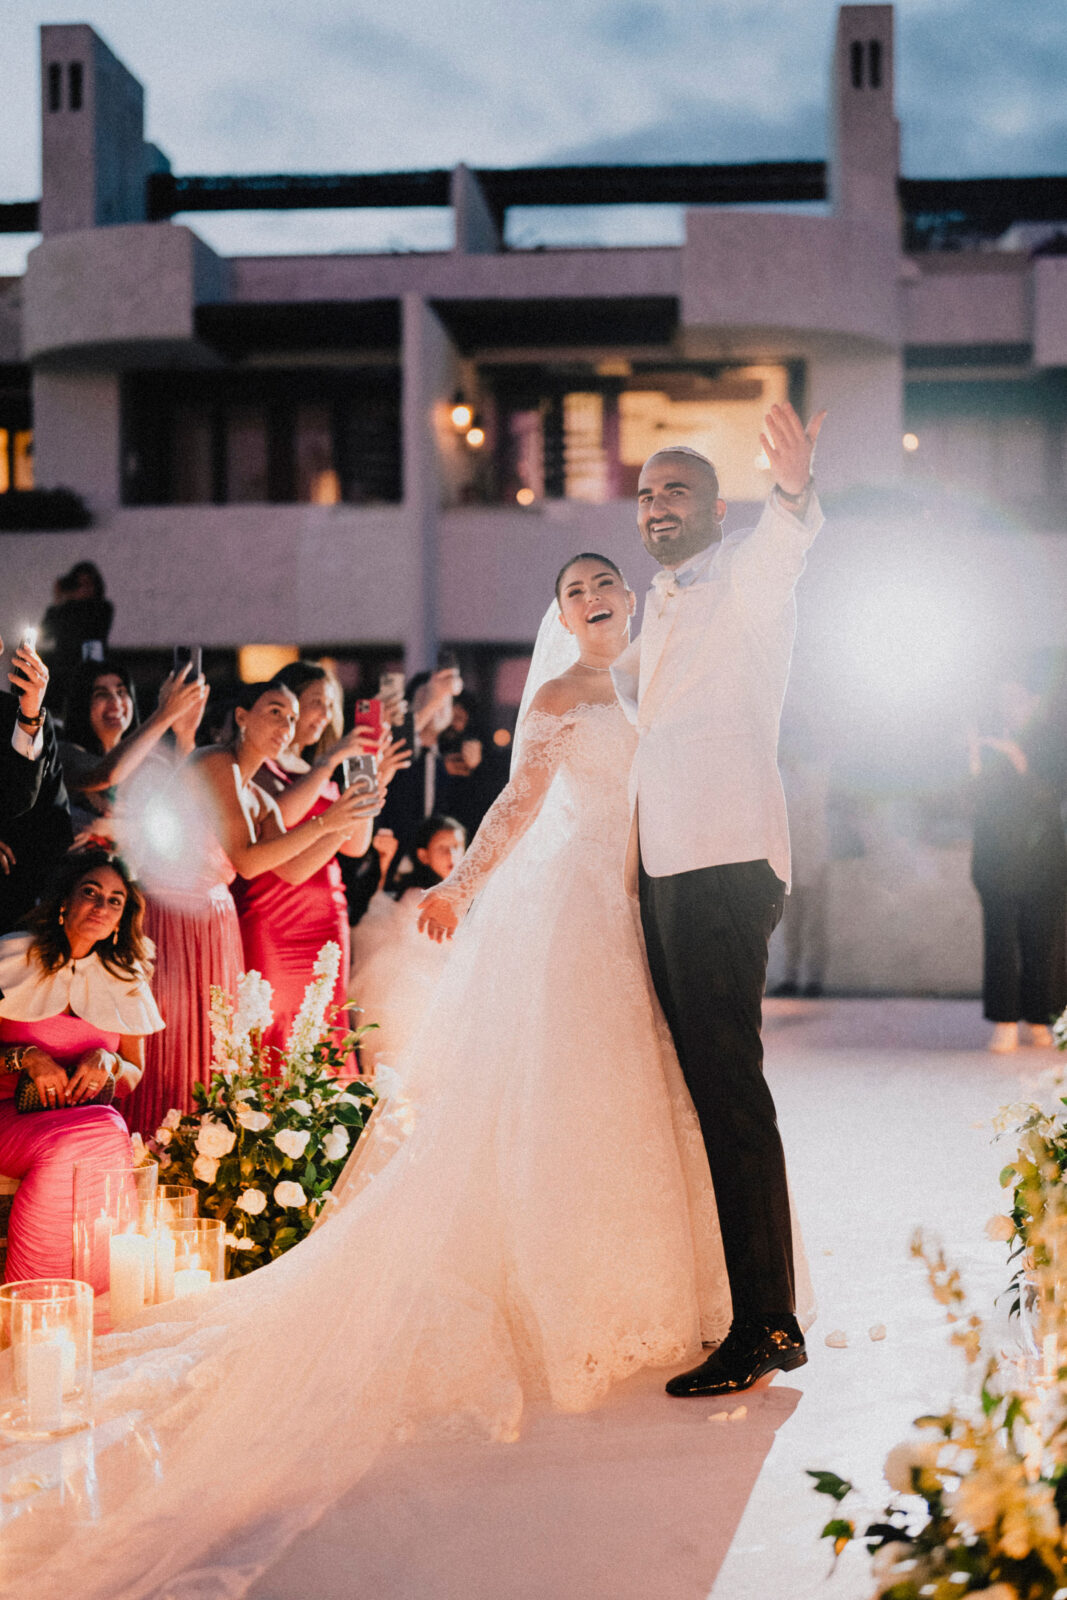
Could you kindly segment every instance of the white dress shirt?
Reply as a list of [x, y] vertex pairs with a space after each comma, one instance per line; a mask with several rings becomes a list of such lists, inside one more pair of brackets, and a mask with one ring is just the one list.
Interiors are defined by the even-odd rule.
[[777, 767], [778, 730], [795, 632], [794, 588], [823, 517], [814, 494], [800, 517], [772, 494], [754, 530], [726, 538], [675, 570], [658, 572], [646, 601], [641, 635], [620, 657], [612, 671], [620, 703], [640, 735], [630, 781], [636, 821], [626, 877], [635, 887], [637, 832], [642, 864], [650, 877], [666, 876], [716, 865], [765, 859], [788, 887], [790, 856], [785, 801]]
[[39, 759], [43, 749], [43, 724], [38, 726], [32, 735], [16, 720], [12, 732], [11, 744], [15, 751], [30, 761], [35, 761]]

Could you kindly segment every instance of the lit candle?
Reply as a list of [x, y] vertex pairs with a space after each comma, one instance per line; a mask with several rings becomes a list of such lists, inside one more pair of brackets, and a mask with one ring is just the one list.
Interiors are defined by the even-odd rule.
[[65, 1358], [64, 1345], [59, 1338], [33, 1339], [26, 1352], [27, 1418], [30, 1428], [44, 1432], [58, 1429], [62, 1423], [62, 1404]]
[[211, 1276], [208, 1269], [188, 1268], [174, 1272], [173, 1285], [173, 1298], [177, 1300], [204, 1291], [210, 1286]]
[[1057, 1338], [1055, 1333], [1048, 1333], [1043, 1340], [1043, 1374], [1046, 1378], [1055, 1379], [1058, 1374], [1058, 1361]]
[[145, 1241], [137, 1235], [123, 1234], [111, 1236], [109, 1250], [110, 1272], [110, 1306], [112, 1323], [116, 1325], [129, 1319], [144, 1308], [145, 1300]]
[[175, 1298], [175, 1272], [176, 1250], [174, 1239], [165, 1229], [159, 1229], [155, 1238], [155, 1295], [156, 1303], [167, 1303]]

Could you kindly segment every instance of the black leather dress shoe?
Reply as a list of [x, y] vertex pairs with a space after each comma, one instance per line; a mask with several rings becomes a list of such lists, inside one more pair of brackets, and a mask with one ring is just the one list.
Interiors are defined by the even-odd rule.
[[761, 1378], [776, 1370], [789, 1371], [804, 1365], [807, 1359], [804, 1338], [794, 1316], [772, 1321], [734, 1323], [724, 1341], [701, 1365], [668, 1381], [665, 1392], [676, 1397], [703, 1397], [732, 1394], [748, 1389]]

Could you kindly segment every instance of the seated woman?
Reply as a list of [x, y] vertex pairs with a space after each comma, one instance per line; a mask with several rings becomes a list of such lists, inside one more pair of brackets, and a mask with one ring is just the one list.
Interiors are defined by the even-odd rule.
[[415, 834], [412, 862], [406, 855], [391, 887], [374, 895], [366, 914], [352, 933], [353, 959], [349, 991], [361, 1010], [359, 1021], [377, 1026], [362, 1038], [360, 1049], [365, 1067], [374, 1070], [381, 1064], [394, 1065], [422, 1015], [453, 947], [446, 941], [436, 943], [417, 931], [416, 916], [425, 890], [436, 886], [453, 871], [464, 855], [467, 839], [465, 828], [454, 818], [439, 814], [425, 818]]
[[[142, 932], [143, 898], [120, 859], [103, 848], [93, 848], [65, 857], [51, 891], [31, 915], [29, 932], [4, 935], [0, 947], [0, 1172], [21, 1180], [10, 1215], [6, 1280], [70, 1276], [72, 1261], [73, 1166], [82, 1162], [114, 1169], [132, 1164], [131, 1145], [125, 1122], [113, 1105], [93, 1102], [102, 1095], [128, 1093], [141, 1078], [145, 1037], [164, 1027], [149, 987], [150, 947]], [[37, 1111], [16, 1110], [16, 1088], [21, 1082]], [[103, 1281], [92, 1286], [99, 1293], [108, 1287]]]
[[[263, 1036], [267, 1044], [283, 1050], [321, 944], [338, 935], [336, 921], [316, 923], [314, 940], [309, 942], [302, 928], [302, 909], [299, 898], [286, 893], [317, 878], [346, 844], [361, 855], [369, 845], [372, 819], [381, 807], [379, 792], [352, 789], [321, 804], [306, 803], [301, 821], [291, 817], [289, 826], [278, 803], [256, 779], [268, 762], [275, 767], [292, 742], [300, 712], [296, 696], [282, 683], [243, 684], [234, 714], [237, 735], [231, 745], [197, 751], [189, 770], [199, 782], [216, 836], [238, 879], [233, 888], [244, 940], [245, 966], [263, 972], [274, 988], [274, 1026]], [[346, 973], [342, 966], [334, 999], [344, 1005]], [[294, 972], [289, 946], [300, 946], [300, 968]], [[329, 773], [312, 778], [321, 790]]]

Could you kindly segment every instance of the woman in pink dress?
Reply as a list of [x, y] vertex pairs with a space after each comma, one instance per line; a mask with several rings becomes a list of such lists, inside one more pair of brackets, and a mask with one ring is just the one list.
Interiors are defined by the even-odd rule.
[[[281, 682], [242, 685], [234, 715], [237, 733], [232, 746], [198, 752], [191, 766], [209, 803], [217, 840], [238, 876], [234, 888], [244, 947], [244, 968], [261, 972], [273, 984], [274, 1024], [265, 1041], [283, 1050], [321, 944], [336, 938], [347, 956], [348, 931], [342, 887], [338, 904], [329, 870], [340, 847], [362, 855], [369, 847], [373, 819], [382, 805], [378, 790], [325, 793], [330, 769], [309, 774], [316, 796], [305, 801], [289, 827], [278, 801], [257, 781], [262, 769], [278, 774], [279, 789], [285, 788], [280, 759], [292, 743], [299, 715], [297, 697]], [[346, 986], [339, 980], [337, 999], [343, 1005]], [[310, 885], [306, 902], [300, 891]]]
[[[149, 945], [142, 932], [143, 899], [119, 858], [98, 847], [65, 858], [50, 895], [34, 910], [29, 932], [8, 934], [0, 944], [0, 1173], [21, 1180], [11, 1209], [5, 1277], [8, 1282], [37, 1277], [69, 1277], [72, 1264], [73, 1168], [76, 1163], [97, 1163], [101, 1169], [129, 1166], [133, 1157], [127, 1127], [117, 1108], [97, 1098], [128, 1093], [144, 1071], [144, 1039], [164, 1027], [149, 986]], [[16, 1089], [39, 1108], [22, 1112], [16, 1109]], [[108, 1284], [93, 1283], [98, 1293]]]
[[[155, 943], [157, 958], [151, 987], [168, 1028], [146, 1040], [144, 1077], [123, 1108], [129, 1128], [149, 1138], [172, 1107], [191, 1111], [193, 1085], [210, 1078], [212, 1050], [209, 1017], [211, 985], [233, 992], [243, 964], [239, 925], [228, 886], [234, 875], [183, 786], [182, 765], [192, 751], [209, 692], [203, 678], [184, 666], [163, 681], [156, 710], [139, 725], [130, 677], [120, 662], [84, 663], [71, 682], [60, 754], [78, 828], [115, 838], [135, 866], [145, 893], [145, 934]], [[174, 738], [173, 750], [159, 742], [168, 731]]]

